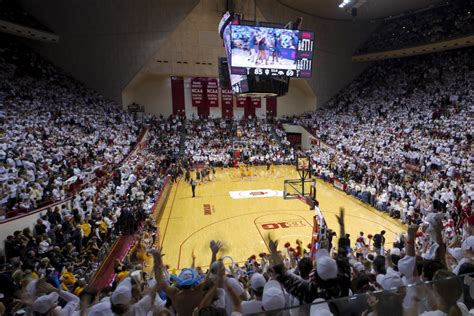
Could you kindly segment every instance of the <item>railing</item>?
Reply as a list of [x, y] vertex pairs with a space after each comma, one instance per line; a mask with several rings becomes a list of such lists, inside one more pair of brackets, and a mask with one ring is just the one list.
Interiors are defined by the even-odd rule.
[[451, 49], [456, 49], [464, 47], [469, 47], [474, 45], [474, 34], [468, 34], [458, 37], [448, 38], [432, 43], [423, 43], [411, 45], [409, 47], [389, 48], [381, 51], [361, 53], [352, 56], [352, 62], [363, 62], [387, 59], [394, 58], [398, 58], [419, 55], [443, 51]]
[[[411, 285], [380, 291], [367, 292], [346, 297], [324, 301], [320, 298], [312, 304], [308, 304], [263, 312], [252, 315], [290, 315], [294, 316], [321, 315], [328, 315], [341, 316], [350, 315], [354, 316], [365, 315], [404, 316], [415, 316], [427, 311], [438, 311], [435, 315], [466, 315], [474, 306], [469, 290], [474, 284], [473, 278], [474, 274], [467, 274], [457, 276], [442, 269], [435, 273], [435, 278], [442, 277], [433, 281], [421, 282]], [[401, 280], [398, 276], [391, 278], [400, 284]], [[461, 311], [457, 310], [456, 306], [460, 307]]]
[[[105, 250], [100, 252], [98, 258], [97, 262], [101, 262], [100, 266], [97, 264], [89, 270], [91, 272], [87, 275], [92, 285], [104, 286], [112, 283], [115, 277], [114, 270], [106, 269], [109, 265], [113, 265], [113, 261], [117, 258], [120, 262], [128, 255], [136, 240], [136, 235], [132, 236], [131, 240], [126, 240], [126, 244], [121, 245], [122, 250], [117, 257], [112, 258], [108, 257], [110, 251], [115, 248], [120, 241], [124, 238], [129, 237], [129, 235], [121, 235], [108, 243], [108, 248]], [[159, 191], [157, 198], [152, 208], [154, 218], [158, 219], [161, 215], [169, 195], [171, 184], [171, 178], [167, 175]]]

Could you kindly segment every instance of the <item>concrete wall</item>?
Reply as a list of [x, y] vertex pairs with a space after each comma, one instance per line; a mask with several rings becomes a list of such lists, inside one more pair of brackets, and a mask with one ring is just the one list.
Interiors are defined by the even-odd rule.
[[4, 255], [4, 242], [9, 235], [13, 235], [14, 231], [21, 231], [25, 228], [29, 228], [33, 231], [36, 221], [42, 217], [42, 215], [46, 214], [49, 209], [54, 210], [57, 206], [60, 210], [63, 205], [67, 205], [70, 209], [71, 203], [71, 198], [64, 201], [52, 204], [51, 206], [42, 208], [28, 214], [14, 218], [5, 220], [0, 223], [0, 254]]
[[291, 79], [288, 94], [283, 97], [278, 98], [277, 105], [278, 106], [277, 111], [279, 117], [284, 116], [288, 116], [301, 114], [315, 109], [316, 101], [316, 97], [313, 92], [312, 88], [309, 85], [307, 80], [299, 79]]
[[41, 22], [60, 36], [59, 44], [43, 44], [35, 42], [31, 43], [42, 55], [90, 87], [95, 89], [105, 96], [115, 100], [121, 103], [122, 91], [126, 86], [166, 40], [170, 34], [200, 0], [181, 0], [177, 1], [161, 0], [103, 0], [99, 1], [91, 0], [44, 0], [40, 2], [36, 0], [21, 0], [26, 10], [32, 14]]
[[132, 84], [128, 85], [126, 89], [123, 92], [122, 96], [124, 107], [134, 102], [135, 102], [144, 106], [145, 112], [157, 115], [161, 114], [166, 117], [172, 114], [172, 105], [171, 82], [170, 77], [165, 75], [144, 74], [135, 78]]
[[[169, 116], [172, 112], [172, 106], [171, 83], [170, 77], [166, 75], [149, 74], [141, 74], [135, 78], [122, 93], [123, 104], [126, 106], [134, 102], [144, 105], [145, 112], [157, 115]], [[316, 100], [314, 95], [306, 80], [290, 80], [290, 87], [287, 95], [278, 99], [277, 104], [278, 117], [299, 114], [313, 110]], [[197, 108], [192, 106], [190, 81], [190, 77], [184, 78], [185, 110], [187, 116], [190, 117], [197, 114]], [[219, 99], [219, 107], [210, 107], [210, 115], [214, 117], [221, 117], [222, 112], [220, 96]], [[266, 99], [262, 98], [262, 107], [255, 110], [258, 117], [264, 118], [266, 114]], [[242, 108], [237, 108], [234, 103], [234, 116], [240, 118], [244, 115], [244, 111]]]
[[[225, 9], [223, 5], [225, 1], [217, 0], [200, 0], [187, 15], [180, 20], [167, 39], [165, 45], [161, 45], [155, 52], [152, 58], [148, 60], [143, 60], [143, 68], [140, 72], [165, 74], [170, 75], [188, 77], [195, 77], [199, 76], [212, 77], [218, 77], [218, 71], [217, 60], [219, 56], [225, 56], [223, 45], [218, 33], [218, 24], [222, 17], [222, 13]], [[169, 13], [174, 14], [171, 10]]]
[[284, 124], [283, 125], [285, 132], [290, 133], [297, 133], [301, 134], [301, 147], [304, 151], [305, 150], [311, 149], [311, 139], [315, 139], [306, 129], [298, 125]]

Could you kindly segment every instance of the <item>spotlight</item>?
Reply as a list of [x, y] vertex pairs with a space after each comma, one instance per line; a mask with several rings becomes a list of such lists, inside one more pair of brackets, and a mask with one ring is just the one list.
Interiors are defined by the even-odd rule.
[[342, 8], [343, 8], [347, 6], [350, 4], [352, 0], [344, 0], [340, 3], [339, 7]]

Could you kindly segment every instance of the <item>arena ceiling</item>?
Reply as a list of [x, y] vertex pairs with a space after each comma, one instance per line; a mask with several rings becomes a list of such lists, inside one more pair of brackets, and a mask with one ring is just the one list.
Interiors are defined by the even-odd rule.
[[[397, 15], [407, 11], [421, 9], [440, 2], [440, 0], [361, 0], [366, 2], [358, 8], [358, 12], [357, 19], [365, 20], [369, 20], [387, 17], [393, 15]], [[338, 7], [342, 0], [276, 0], [281, 3], [281, 4], [293, 9], [300, 11], [313, 16], [326, 19], [347, 20], [353, 19], [352, 18], [351, 14]]]
[[[37, 0], [20, 0], [26, 10], [61, 37], [59, 43], [53, 45], [38, 43], [31, 44], [45, 57], [103, 95], [120, 102], [122, 98], [122, 91], [141, 74], [193, 76], [217, 76], [217, 56], [223, 56], [222, 43], [217, 33], [217, 25], [225, 8], [227, 0], [105, 0], [101, 1], [87, 0], [43, 0], [39, 6]], [[308, 82], [321, 102], [327, 100], [349, 82], [364, 69], [365, 65], [351, 62], [352, 53], [377, 26], [368, 20], [428, 6], [440, 0], [369, 0], [359, 8], [359, 17], [353, 22], [351, 16], [338, 7], [341, 0], [256, 0], [257, 8], [255, 12], [254, 0], [232, 0], [235, 12], [243, 12], [249, 19], [256, 14], [259, 21], [291, 22], [298, 16], [304, 17], [304, 28], [317, 31], [319, 40], [315, 63], [315, 76]]]

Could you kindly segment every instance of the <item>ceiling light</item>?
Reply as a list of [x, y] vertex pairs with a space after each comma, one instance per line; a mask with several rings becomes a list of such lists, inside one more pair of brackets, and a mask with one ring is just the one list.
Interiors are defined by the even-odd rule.
[[342, 8], [347, 7], [345, 6], [349, 5], [352, 0], [344, 0], [340, 3], [339, 7]]

